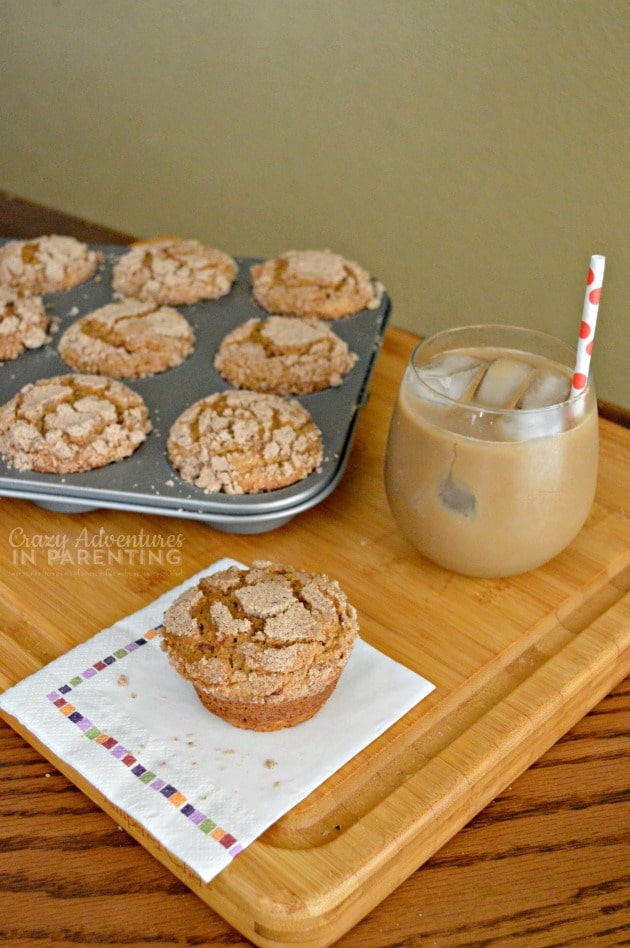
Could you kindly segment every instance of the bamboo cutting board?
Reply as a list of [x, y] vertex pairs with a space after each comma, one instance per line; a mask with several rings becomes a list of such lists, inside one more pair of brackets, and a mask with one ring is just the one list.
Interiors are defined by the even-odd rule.
[[[399, 333], [387, 336], [344, 480], [331, 497], [280, 530], [253, 537], [223, 535], [201, 524], [115, 511], [98, 511], [67, 517], [17, 500], [0, 500], [0, 687], [8, 686], [224, 555], [246, 562], [265, 557], [325, 571], [338, 579], [359, 611], [363, 639], [435, 682], [437, 690], [264, 834], [206, 887], [60, 760], [53, 762], [204, 900], [255, 944], [323, 946], [332, 944], [432, 854], [603, 697], [630, 668], [630, 523], [627, 509], [630, 432], [609, 422], [601, 421], [601, 466], [597, 498], [586, 526], [569, 550], [544, 568], [511, 580], [473, 580], [451, 574], [422, 560], [400, 536], [389, 513], [382, 485], [382, 461], [389, 413], [412, 340]], [[137, 565], [117, 574], [70, 565], [33, 570], [18, 558], [9, 537], [18, 526], [21, 537], [63, 536], [70, 548], [82, 534], [181, 534], [181, 561], [175, 570], [156, 565]]]

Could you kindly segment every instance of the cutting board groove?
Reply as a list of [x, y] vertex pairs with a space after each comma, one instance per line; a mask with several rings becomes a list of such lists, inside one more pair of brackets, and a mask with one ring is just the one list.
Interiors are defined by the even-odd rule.
[[[387, 506], [382, 483], [382, 455], [394, 384], [391, 375], [400, 371], [401, 355], [386, 342], [344, 480], [316, 512], [307, 513], [275, 534], [247, 537], [225, 536], [197, 524], [176, 525], [164, 518], [107, 511], [107, 531], [125, 533], [183, 531], [182, 570], [176, 577], [164, 569], [131, 570], [119, 577], [78, 578], [72, 570], [34, 576], [13, 566], [9, 550], [0, 551], [0, 682], [5, 688], [225, 555], [247, 563], [256, 558], [276, 559], [311, 569], [322, 569], [338, 579], [359, 611], [363, 639], [436, 683], [436, 690], [260, 837], [207, 886], [144, 831], [12, 719], [9, 723], [211, 907], [260, 948], [289, 944], [322, 948], [333, 944], [551, 746], [624, 677], [630, 668], [630, 520], [627, 509], [630, 439], [627, 431], [602, 420], [598, 492], [589, 521], [569, 549], [541, 570], [508, 580], [473, 580], [447, 573], [417, 556], [397, 530]], [[5, 523], [19, 522], [26, 536], [62, 531], [71, 546], [81, 531], [97, 535], [105, 519], [100, 511], [64, 519], [25, 502], [5, 501]]]
[[[192, 872], [160, 847], [155, 840], [12, 718], [10, 724], [194, 890], [261, 946], [283, 943], [331, 945], [330, 930], [342, 931], [365, 914], [366, 905], [375, 904], [384, 896], [383, 879], [390, 890], [433, 853], [487, 803], [501, 786], [515, 778], [566, 731], [630, 669], [630, 563], [624, 559], [557, 611], [564, 618], [548, 617], [522, 637], [520, 653], [508, 648], [509, 662], [499, 657], [491, 665], [425, 713], [422, 704], [263, 835], [239, 860], [208, 886], [203, 886]], [[17, 667], [38, 666], [37, 638], [30, 639]], [[2, 621], [13, 618], [12, 630], [18, 635], [24, 628], [6, 602], [2, 606]], [[252, 863], [229, 897], [231, 875], [242, 875], [245, 862]], [[269, 887], [261, 882], [268, 871], [274, 883]]]

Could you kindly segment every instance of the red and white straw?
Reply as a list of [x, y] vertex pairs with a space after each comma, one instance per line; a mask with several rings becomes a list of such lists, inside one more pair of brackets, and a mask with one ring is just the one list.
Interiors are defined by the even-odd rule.
[[572, 380], [571, 397], [580, 394], [587, 385], [591, 358], [605, 266], [605, 255], [592, 255], [587, 280], [582, 319], [580, 326], [575, 365]]

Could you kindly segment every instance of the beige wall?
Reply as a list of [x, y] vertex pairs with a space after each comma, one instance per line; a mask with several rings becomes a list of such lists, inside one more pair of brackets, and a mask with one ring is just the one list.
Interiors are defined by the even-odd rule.
[[290, 247], [330, 247], [362, 262], [384, 281], [393, 297], [395, 324], [423, 333], [463, 322], [498, 320], [537, 325], [572, 342], [577, 334], [589, 256], [596, 251], [608, 255], [593, 368], [600, 397], [630, 406], [628, 293], [627, 50], [630, 5], [624, 0], [95, 0], [0, 0], [0, 187], [141, 236], [172, 231], [209, 241], [238, 255], [269, 256]]

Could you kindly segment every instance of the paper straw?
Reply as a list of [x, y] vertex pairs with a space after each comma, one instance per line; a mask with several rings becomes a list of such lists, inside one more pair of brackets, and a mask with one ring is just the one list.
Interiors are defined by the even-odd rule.
[[586, 386], [588, 380], [590, 364], [605, 266], [605, 255], [593, 255], [590, 260], [582, 318], [580, 326], [575, 365], [572, 380], [571, 397], [580, 394]]

